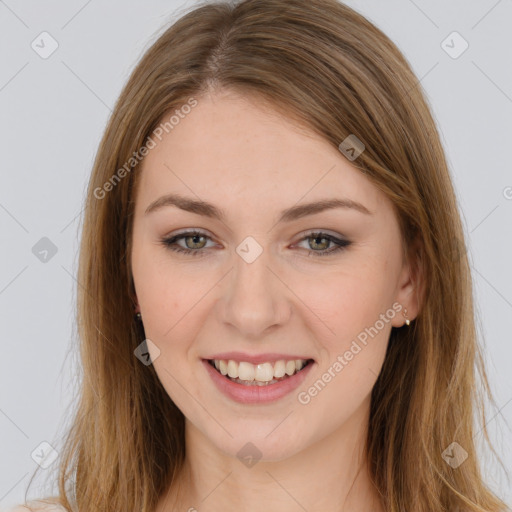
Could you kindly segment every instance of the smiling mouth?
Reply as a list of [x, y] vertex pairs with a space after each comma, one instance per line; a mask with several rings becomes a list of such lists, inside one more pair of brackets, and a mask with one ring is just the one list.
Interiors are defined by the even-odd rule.
[[219, 373], [232, 382], [248, 386], [268, 386], [286, 380], [295, 375], [314, 362], [313, 359], [301, 360], [280, 360], [273, 363], [268, 362], [254, 365], [244, 361], [239, 362], [232, 360], [208, 360], [208, 363]]

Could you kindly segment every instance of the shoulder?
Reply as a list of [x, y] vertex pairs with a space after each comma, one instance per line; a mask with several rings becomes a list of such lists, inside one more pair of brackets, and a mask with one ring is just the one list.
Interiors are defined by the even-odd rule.
[[63, 506], [56, 504], [50, 504], [45, 502], [39, 501], [31, 501], [24, 504], [17, 505], [9, 509], [5, 512], [68, 512]]

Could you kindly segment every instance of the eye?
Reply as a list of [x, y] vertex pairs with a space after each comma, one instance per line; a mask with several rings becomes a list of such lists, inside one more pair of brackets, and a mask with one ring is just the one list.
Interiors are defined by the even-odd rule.
[[[351, 244], [350, 241], [341, 239], [329, 234], [322, 232], [312, 232], [307, 234], [301, 241], [307, 241], [309, 247], [315, 250], [308, 250], [308, 256], [324, 256], [333, 254], [343, 250]], [[331, 243], [335, 245], [328, 248]]]
[[[192, 231], [188, 232], [184, 232], [176, 235], [170, 238], [165, 238], [161, 240], [162, 245], [175, 252], [195, 256], [204, 255], [204, 251], [200, 250], [205, 247], [207, 239], [211, 239], [205, 233], [198, 231]], [[185, 247], [176, 243], [179, 241], [184, 240]]]
[[[169, 238], [164, 238], [160, 241], [164, 246], [174, 252], [194, 256], [205, 256], [208, 252], [203, 250], [206, 246], [207, 240], [212, 240], [208, 235], [200, 231], [187, 231], [175, 235]], [[308, 256], [321, 256], [330, 255], [343, 250], [351, 244], [349, 240], [344, 240], [323, 232], [312, 232], [304, 235], [300, 242], [308, 241], [309, 248], [308, 252]], [[184, 246], [179, 244], [178, 241], [183, 241]], [[331, 243], [333, 246], [329, 247]]]

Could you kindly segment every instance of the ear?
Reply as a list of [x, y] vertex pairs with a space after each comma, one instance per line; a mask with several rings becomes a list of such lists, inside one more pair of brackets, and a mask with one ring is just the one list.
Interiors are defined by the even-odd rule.
[[[401, 304], [403, 308], [398, 315], [393, 318], [392, 323], [393, 327], [400, 327], [404, 325], [406, 318], [412, 322], [418, 315], [421, 309], [423, 303], [425, 290], [425, 270], [423, 256], [422, 244], [420, 238], [416, 237], [410, 245], [407, 252], [407, 256], [403, 263], [403, 266], [399, 277], [397, 294], [394, 301]], [[406, 315], [404, 314], [406, 309]]]

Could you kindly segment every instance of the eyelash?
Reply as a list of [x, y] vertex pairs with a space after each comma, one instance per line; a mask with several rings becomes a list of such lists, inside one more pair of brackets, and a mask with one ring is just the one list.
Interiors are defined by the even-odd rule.
[[[304, 240], [316, 238], [325, 239], [336, 244], [336, 247], [320, 251], [308, 250], [308, 257], [312, 255], [317, 256], [329, 256], [344, 250], [353, 243], [347, 240], [343, 240], [323, 232], [310, 232], [299, 241], [300, 242]], [[204, 233], [199, 231], [189, 231], [180, 233], [169, 238], [164, 238], [160, 241], [165, 247], [174, 252], [190, 255], [195, 257], [204, 255], [204, 251], [201, 249], [185, 249], [176, 245], [176, 241], [185, 238], [193, 236], [201, 236], [209, 239], [211, 238]]]

